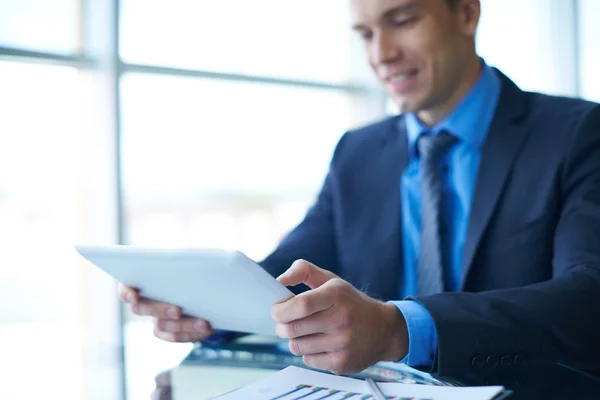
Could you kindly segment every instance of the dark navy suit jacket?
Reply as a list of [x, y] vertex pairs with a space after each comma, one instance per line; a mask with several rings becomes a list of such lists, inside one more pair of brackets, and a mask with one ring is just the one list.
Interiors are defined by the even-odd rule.
[[[524, 92], [498, 71], [502, 84], [499, 103], [482, 151], [464, 251], [462, 291], [415, 298], [431, 313], [438, 335], [438, 345], [432, 371], [444, 375], [488, 368], [510, 368], [514, 365], [559, 362], [583, 369], [600, 369], [600, 105], [580, 100]], [[294, 260], [302, 258], [334, 272], [371, 296], [384, 300], [398, 300], [403, 272], [400, 190], [400, 177], [408, 161], [407, 139], [402, 115], [345, 134], [335, 150], [329, 171], [317, 200], [304, 219], [260, 265], [275, 276], [285, 271]]]

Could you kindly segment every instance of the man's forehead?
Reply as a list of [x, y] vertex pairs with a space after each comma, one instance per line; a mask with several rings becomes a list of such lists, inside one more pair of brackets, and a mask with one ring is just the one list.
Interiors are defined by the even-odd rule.
[[412, 8], [421, 6], [429, 0], [349, 0], [350, 4], [351, 14], [354, 23], [360, 23], [373, 22], [384, 16], [385, 14], [394, 10], [408, 10]]

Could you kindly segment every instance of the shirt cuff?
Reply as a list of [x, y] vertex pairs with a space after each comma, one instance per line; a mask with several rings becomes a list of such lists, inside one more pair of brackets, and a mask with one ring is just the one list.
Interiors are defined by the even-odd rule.
[[429, 313], [424, 307], [417, 302], [412, 300], [403, 300], [399, 301], [391, 301], [399, 310], [405, 318], [408, 330], [409, 342], [409, 351], [405, 358], [398, 362], [404, 363], [412, 367], [430, 367], [433, 363], [435, 352], [437, 348], [437, 334], [434, 322]]

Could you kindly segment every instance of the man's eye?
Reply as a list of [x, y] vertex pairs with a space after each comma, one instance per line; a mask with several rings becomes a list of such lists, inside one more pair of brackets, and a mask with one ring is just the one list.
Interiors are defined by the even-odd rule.
[[369, 40], [371, 39], [373, 35], [372, 32], [364, 30], [360, 30], [362, 31], [357, 31], [358, 36], [363, 40]]
[[411, 17], [413, 18], [399, 20], [393, 22], [394, 26], [398, 27], [402, 27], [407, 26], [417, 21], [418, 18], [416, 17]]

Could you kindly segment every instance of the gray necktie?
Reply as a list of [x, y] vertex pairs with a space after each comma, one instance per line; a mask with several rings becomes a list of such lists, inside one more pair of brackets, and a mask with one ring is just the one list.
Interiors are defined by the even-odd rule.
[[428, 295], [443, 292], [444, 288], [442, 250], [440, 236], [440, 222], [441, 194], [442, 190], [439, 161], [443, 153], [449, 149], [458, 139], [444, 131], [435, 136], [424, 134], [418, 139], [418, 147], [420, 155], [421, 189], [422, 209], [421, 234], [418, 269], [417, 274], [417, 287], [419, 295]]

